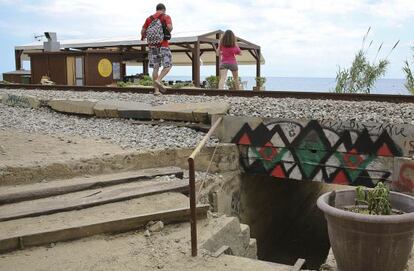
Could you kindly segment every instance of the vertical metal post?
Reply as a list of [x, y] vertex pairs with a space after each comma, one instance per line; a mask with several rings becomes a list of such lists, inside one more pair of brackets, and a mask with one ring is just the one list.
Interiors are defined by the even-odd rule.
[[195, 172], [194, 159], [190, 157], [189, 159], [188, 157], [189, 171], [189, 179], [190, 201], [190, 210], [191, 238], [191, 255], [194, 257], [198, 256], [197, 255], [197, 231], [196, 210], [196, 205], [195, 184]]

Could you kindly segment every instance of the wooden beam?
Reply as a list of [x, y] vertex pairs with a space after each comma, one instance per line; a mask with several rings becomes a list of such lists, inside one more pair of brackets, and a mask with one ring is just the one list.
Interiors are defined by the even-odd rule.
[[183, 178], [183, 170], [177, 167], [167, 167], [165, 168], [157, 168], [138, 170], [134, 171], [102, 175], [91, 178], [76, 178], [66, 181], [55, 181], [43, 184], [37, 184], [25, 185], [17, 187], [7, 188], [0, 191], [0, 204], [7, 204], [27, 200], [31, 200], [53, 196], [54, 196], [90, 189], [94, 189], [98, 187], [103, 187], [133, 182], [145, 179], [149, 179], [161, 176], [167, 176], [174, 175], [178, 178]]
[[200, 79], [200, 68], [201, 70], [200, 64], [201, 66], [200, 59], [200, 44], [201, 43], [197, 42], [194, 44], [193, 55], [193, 61], [192, 59], [193, 65], [193, 82], [195, 86], [196, 87], [200, 87], [201, 84]]
[[21, 57], [23, 53], [23, 50], [15, 50], [15, 66], [16, 70], [18, 70], [22, 69], [22, 64]]
[[5, 221], [28, 217], [32, 217], [50, 214], [65, 211], [76, 210], [116, 202], [143, 197], [145, 196], [169, 192], [188, 192], [188, 181], [181, 180], [171, 182], [151, 181], [112, 187], [106, 187], [98, 189], [93, 189], [69, 194], [49, 199], [41, 199], [33, 201], [29, 201], [13, 204], [9, 204], [0, 206], [0, 221]]
[[188, 52], [185, 52], [186, 54], [190, 59], [192, 62], [193, 58], [192, 55]]
[[216, 61], [215, 65], [216, 69], [216, 76], [220, 76], [220, 64], [219, 47], [219, 41], [221, 37], [220, 33], [217, 33], [216, 36], [217, 41], [218, 41], [217, 45], [215, 44], [213, 44], [213, 46], [216, 52], [216, 56], [215, 61]]
[[[43, 245], [55, 242], [74, 240], [100, 234], [109, 233], [120, 233], [138, 229], [144, 226], [150, 221], [161, 221], [165, 224], [184, 222], [188, 221], [190, 212], [189, 208], [182, 208], [180, 209], [165, 210], [160, 212], [113, 220], [108, 219], [107, 221], [93, 224], [81, 224], [67, 228], [50, 230], [35, 232], [31, 234], [19, 235], [3, 239], [0, 239], [0, 252], [7, 252], [24, 248]], [[209, 205], [199, 205], [196, 210], [198, 219], [205, 218], [210, 207]]]
[[[262, 50], [258, 49], [257, 48], [256, 53], [258, 56], [258, 58], [256, 60], [256, 77], [261, 77], [261, 61], [260, 57], [261, 55], [261, 51]], [[258, 88], [259, 86], [258, 81], [256, 85]]]

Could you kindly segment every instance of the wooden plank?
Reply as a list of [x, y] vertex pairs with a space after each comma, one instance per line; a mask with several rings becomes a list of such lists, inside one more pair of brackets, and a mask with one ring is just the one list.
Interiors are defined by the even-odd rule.
[[157, 194], [168, 192], [188, 192], [188, 181], [183, 180], [177, 181], [149, 181], [137, 183], [133, 183], [78, 192], [55, 197], [4, 205], [0, 206], [0, 221], [6, 221], [20, 218], [37, 216], [50, 214], [65, 211], [76, 210], [121, 201]]
[[291, 271], [300, 271], [305, 264], [306, 261], [304, 259], [300, 259], [300, 257], [296, 262], [294, 266], [292, 267]]
[[[164, 224], [182, 222], [188, 221], [190, 212], [189, 208], [183, 208], [179, 209], [173, 209], [155, 213], [147, 214], [115, 220], [110, 220], [100, 223], [80, 225], [73, 227], [40, 232], [28, 235], [18, 236], [13, 237], [0, 240], [0, 252], [7, 252], [19, 249], [47, 244], [54, 242], [68, 241], [87, 237], [99, 234], [110, 233], [118, 233], [130, 231], [144, 226], [147, 222], [159, 220], [164, 222]], [[196, 210], [198, 218], [205, 218], [209, 209], [209, 205], [199, 205]]]
[[153, 168], [134, 171], [103, 175], [86, 178], [76, 178], [63, 181], [63, 180], [46, 183], [35, 184], [10, 187], [2, 187], [2, 191], [0, 191], [0, 205], [2, 204], [18, 202], [26, 200], [30, 200], [65, 194], [78, 191], [100, 187], [104, 187], [114, 185], [133, 182], [135, 181], [149, 179], [159, 176], [163, 176], [174, 175], [179, 178], [183, 178], [183, 170], [177, 167], [168, 167], [164, 168]]

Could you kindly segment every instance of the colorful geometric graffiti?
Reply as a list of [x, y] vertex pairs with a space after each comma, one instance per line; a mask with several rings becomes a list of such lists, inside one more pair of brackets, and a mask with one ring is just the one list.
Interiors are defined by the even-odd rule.
[[246, 122], [232, 139], [232, 143], [238, 144], [241, 152], [242, 162], [246, 171], [250, 173], [267, 174], [280, 179], [310, 180], [330, 183], [350, 185], [363, 185], [371, 188], [379, 181], [391, 181], [393, 157], [403, 156], [402, 150], [385, 129], [376, 135], [370, 134], [368, 128], [348, 129], [335, 129], [322, 125], [317, 121], [313, 120], [307, 122], [277, 121], [266, 123], [262, 123], [253, 129]]

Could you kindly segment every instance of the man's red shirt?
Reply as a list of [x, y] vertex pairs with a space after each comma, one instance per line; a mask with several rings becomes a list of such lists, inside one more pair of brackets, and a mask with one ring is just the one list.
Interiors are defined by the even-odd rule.
[[[158, 12], [153, 15], [152, 16], [155, 19], [160, 18], [158, 17], [162, 16], [160, 19], [163, 24], [168, 25], [172, 25], [172, 22], [171, 17], [165, 14], [160, 13], [162, 12]], [[147, 18], [143, 26], [144, 29], [147, 29], [151, 23], [151, 21], [152, 23], [151, 16], [149, 17]], [[160, 46], [168, 48], [169, 46], [169, 42], [166, 40], [165, 40], [161, 42]], [[145, 38], [144, 36], [143, 38]]]

